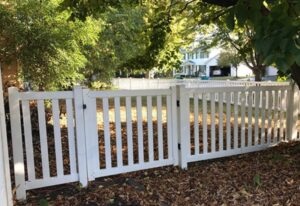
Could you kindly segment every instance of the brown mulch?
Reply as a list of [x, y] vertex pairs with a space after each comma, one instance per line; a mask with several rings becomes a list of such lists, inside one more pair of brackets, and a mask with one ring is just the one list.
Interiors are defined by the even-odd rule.
[[189, 164], [188, 170], [182, 170], [177, 167], [172, 166], [118, 175], [106, 178], [100, 178], [90, 183], [89, 188], [80, 188], [77, 183], [62, 185], [34, 190], [28, 192], [27, 202], [16, 204], [20, 205], [91, 205], [176, 205], [300, 205], [300, 142], [294, 142], [290, 143], [283, 143], [266, 151], [207, 161], [202, 161], [195, 163]]

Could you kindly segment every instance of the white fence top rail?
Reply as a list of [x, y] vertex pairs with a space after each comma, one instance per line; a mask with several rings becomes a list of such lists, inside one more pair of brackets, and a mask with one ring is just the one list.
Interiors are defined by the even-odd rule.
[[105, 91], [89, 91], [88, 94], [89, 97], [121, 97], [125, 96], [129, 97], [136, 96], [148, 96], [167, 95], [171, 95], [171, 90], [169, 89], [154, 89], [148, 90], [142, 89], [140, 90], [136, 90], [132, 91], [126, 90]]

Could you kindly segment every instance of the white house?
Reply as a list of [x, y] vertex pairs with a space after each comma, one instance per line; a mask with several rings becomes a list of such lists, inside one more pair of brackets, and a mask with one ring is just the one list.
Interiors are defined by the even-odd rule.
[[[220, 48], [213, 48], [206, 51], [196, 48], [189, 52], [182, 49], [181, 52], [183, 53], [184, 57], [182, 61], [180, 74], [181, 73], [185, 75], [198, 77], [203, 76], [211, 77], [232, 76], [236, 76], [236, 70], [233, 66], [223, 67], [219, 67], [217, 61], [220, 54], [221, 50]], [[244, 77], [253, 75], [252, 71], [244, 64], [239, 64], [237, 73], [238, 72], [237, 76]]]

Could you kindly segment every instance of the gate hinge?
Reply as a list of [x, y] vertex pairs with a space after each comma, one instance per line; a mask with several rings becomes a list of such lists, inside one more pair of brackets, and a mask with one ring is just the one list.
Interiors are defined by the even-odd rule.
[[83, 104], [83, 109], [86, 109], [87, 107], [87, 105], [85, 104]]
[[177, 100], [177, 107], [180, 107], [180, 100]]
[[182, 144], [178, 143], [178, 150], [181, 150], [181, 145]]

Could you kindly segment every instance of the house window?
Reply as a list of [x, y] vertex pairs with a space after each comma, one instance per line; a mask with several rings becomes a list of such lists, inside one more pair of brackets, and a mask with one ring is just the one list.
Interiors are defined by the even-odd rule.
[[209, 55], [208, 52], [200, 52], [199, 57], [200, 55], [200, 59], [208, 58]]
[[209, 53], [208, 52], [204, 52], [204, 58], [208, 58], [209, 57]]
[[199, 68], [200, 74], [204, 74], [205, 76], [206, 72], [206, 65], [199, 65]]
[[203, 59], [204, 57], [204, 52], [200, 52], [200, 58]]

